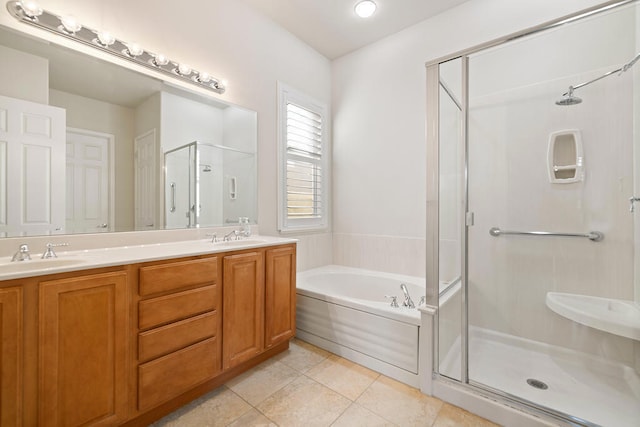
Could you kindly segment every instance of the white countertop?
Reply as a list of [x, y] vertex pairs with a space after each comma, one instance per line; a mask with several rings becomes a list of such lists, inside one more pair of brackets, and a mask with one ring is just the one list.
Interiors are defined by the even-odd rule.
[[252, 236], [228, 242], [220, 242], [212, 243], [210, 239], [192, 240], [163, 243], [144, 244], [74, 251], [64, 251], [59, 248], [56, 252], [58, 258], [46, 259], [40, 259], [42, 253], [31, 253], [31, 260], [11, 262], [11, 257], [0, 257], [0, 280], [5, 280], [96, 268], [122, 265], [159, 260], [200, 255], [211, 254], [291, 243], [296, 243], [296, 239], [257, 235]]

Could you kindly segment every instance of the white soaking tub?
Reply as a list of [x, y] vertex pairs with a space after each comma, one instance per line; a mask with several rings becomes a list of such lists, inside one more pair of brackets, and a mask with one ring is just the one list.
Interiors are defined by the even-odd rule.
[[[423, 278], [331, 265], [302, 272], [297, 274], [297, 334], [299, 338], [367, 367], [415, 387], [419, 387], [419, 329], [421, 322], [420, 311], [401, 306], [405, 296], [400, 288], [401, 282], [405, 284], [416, 306], [425, 290]], [[396, 295], [399, 307], [392, 307], [386, 295]]]

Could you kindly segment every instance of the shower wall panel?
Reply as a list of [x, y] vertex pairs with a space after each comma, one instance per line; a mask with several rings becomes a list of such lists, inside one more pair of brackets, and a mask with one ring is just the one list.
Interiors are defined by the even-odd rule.
[[[580, 90], [583, 104], [567, 107], [554, 105], [555, 100], [568, 85], [594, 78], [610, 70], [610, 66], [566, 77], [471, 97], [469, 128], [470, 142], [470, 208], [475, 214], [475, 225], [469, 228], [469, 260], [470, 324], [550, 344], [559, 345], [633, 364], [633, 341], [577, 324], [552, 312], [545, 305], [546, 292], [554, 291], [633, 300], [633, 219], [628, 210], [628, 198], [633, 188], [632, 140], [633, 108], [633, 79], [630, 73], [604, 80]], [[546, 167], [548, 134], [562, 129], [578, 129], [582, 132], [586, 175], [584, 181], [570, 184], [550, 184]], [[597, 243], [584, 239], [511, 236], [491, 237], [487, 231], [492, 227], [513, 230], [571, 232], [602, 231], [606, 239]], [[472, 72], [484, 73], [471, 60]]]

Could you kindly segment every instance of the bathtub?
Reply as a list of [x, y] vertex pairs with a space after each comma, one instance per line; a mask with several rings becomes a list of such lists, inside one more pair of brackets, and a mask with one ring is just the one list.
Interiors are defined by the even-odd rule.
[[[415, 387], [419, 386], [419, 344], [421, 317], [420, 310], [401, 307], [404, 298], [399, 284], [404, 283], [416, 305], [424, 293], [424, 278], [406, 276], [332, 265], [305, 271], [297, 274], [297, 334], [299, 338], [374, 370]], [[400, 307], [393, 308], [385, 295], [396, 295]]]

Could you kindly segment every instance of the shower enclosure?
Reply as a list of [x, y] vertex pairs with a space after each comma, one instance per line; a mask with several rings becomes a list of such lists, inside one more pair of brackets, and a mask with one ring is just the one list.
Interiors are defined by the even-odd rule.
[[210, 144], [195, 141], [165, 153], [165, 228], [174, 228], [217, 226], [227, 224], [237, 224], [239, 216], [247, 216], [247, 212], [256, 212], [255, 201], [256, 184], [255, 179], [256, 161], [254, 153], [220, 145]]
[[458, 387], [540, 416], [574, 425], [637, 426], [640, 419], [640, 254], [637, 249], [640, 242], [640, 68], [640, 3], [625, 0], [427, 64], [429, 170], [428, 197], [428, 300], [438, 308], [434, 358], [435, 381]]

